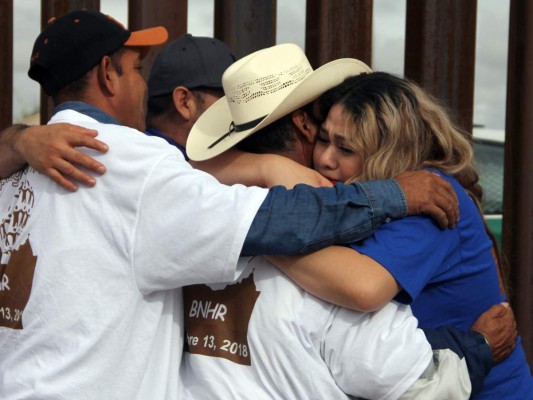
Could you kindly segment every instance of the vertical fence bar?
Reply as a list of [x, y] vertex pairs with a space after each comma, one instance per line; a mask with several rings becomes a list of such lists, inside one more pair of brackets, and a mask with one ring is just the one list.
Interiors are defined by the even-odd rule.
[[3, 60], [0, 64], [0, 130], [12, 124], [13, 108], [13, 0], [0, 1], [0, 21], [2, 21], [2, 25], [0, 28], [0, 46], [3, 50]]
[[405, 76], [414, 80], [448, 106], [459, 125], [468, 132], [472, 132], [474, 86], [475, 47], [477, 0], [407, 0], [406, 40], [405, 57]]
[[503, 242], [504, 254], [510, 265], [511, 279], [511, 299], [519, 330], [530, 366], [533, 366], [533, 167], [533, 12], [533, 4], [528, 0], [511, 0], [510, 17], [506, 119], [506, 132], [504, 162], [504, 187]]
[[[77, 9], [85, 9], [100, 10], [100, 0], [41, 0], [41, 27], [44, 28], [50, 18], [54, 17], [58, 17], [70, 11]], [[41, 88], [40, 103], [40, 123], [45, 124], [48, 122], [53, 108], [53, 105], [51, 100]]]
[[214, 30], [216, 38], [226, 43], [233, 51], [238, 58], [260, 49], [275, 45], [276, 35], [276, 8], [277, 4], [276, 0], [252, 0], [246, 1], [224, 0], [215, 0], [215, 17]]
[[353, 57], [371, 65], [372, 49], [372, 16], [373, 0], [338, 0], [333, 2], [328, 0], [308, 0], [306, 11], [306, 38], [305, 51], [313, 67], [316, 68], [334, 59], [346, 57]]
[[[173, 40], [187, 32], [187, 22], [188, 0], [158, 0], [157, 3], [151, 1], [141, 0], [129, 0], [128, 17], [128, 25], [130, 30], [135, 30], [147, 28], [155, 26], [163, 26], [169, 31], [169, 41]], [[146, 57], [143, 62], [143, 76], [148, 80], [149, 73], [154, 60], [156, 56], [164, 45], [153, 48]]]

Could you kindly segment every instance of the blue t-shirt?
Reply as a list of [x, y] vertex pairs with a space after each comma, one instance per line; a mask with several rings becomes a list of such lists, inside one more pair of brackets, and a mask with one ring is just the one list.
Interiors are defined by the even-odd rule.
[[[505, 301], [505, 295], [500, 291], [497, 268], [491, 252], [492, 243], [486, 233], [480, 213], [472, 200], [461, 186], [454, 178], [440, 174], [452, 184], [459, 198], [460, 218], [455, 229], [441, 230], [432, 218], [420, 216], [410, 217], [394, 221], [381, 227], [369, 239], [351, 244], [352, 248], [376, 260], [392, 274], [404, 290], [398, 294], [396, 300], [412, 305], [413, 314], [419, 319], [420, 326], [427, 328], [435, 328], [446, 325], [467, 331], [479, 316], [493, 305]], [[494, 366], [487, 377], [482, 391], [476, 399], [533, 399], [533, 380], [519, 337], [515, 349], [507, 359]]]

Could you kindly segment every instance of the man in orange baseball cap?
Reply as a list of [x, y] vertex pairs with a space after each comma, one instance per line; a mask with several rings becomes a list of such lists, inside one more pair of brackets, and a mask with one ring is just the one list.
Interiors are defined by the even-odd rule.
[[[36, 40], [33, 48], [28, 75], [39, 83], [47, 94], [52, 97], [56, 105], [67, 101], [83, 92], [87, 92], [84, 97], [90, 96], [95, 106], [107, 112], [123, 124], [140, 130], [144, 130], [145, 100], [147, 88], [143, 78], [139, 72], [141, 60], [152, 46], [164, 43], [169, 35], [164, 27], [157, 27], [131, 32], [113, 18], [97, 11], [77, 10], [58, 18], [52, 18]], [[127, 86], [118, 84], [126, 79], [130, 80]], [[115, 93], [115, 89], [124, 91]]]
[[50, 96], [54, 96], [62, 89], [70, 83], [79, 78], [99, 63], [104, 56], [109, 56], [122, 47], [132, 48], [137, 46], [141, 51], [141, 58], [145, 57], [151, 46], [165, 43], [169, 35], [164, 27], [157, 27], [131, 32], [113, 18], [96, 11], [78, 10], [59, 18], [52, 18], [36, 40], [33, 49], [28, 73], [30, 77], [40, 83], [46, 93]]

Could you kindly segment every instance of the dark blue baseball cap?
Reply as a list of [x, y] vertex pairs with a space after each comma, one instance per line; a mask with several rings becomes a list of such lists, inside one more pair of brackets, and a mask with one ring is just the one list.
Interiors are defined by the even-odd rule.
[[224, 72], [236, 59], [227, 45], [218, 39], [205, 37], [195, 37], [190, 34], [186, 34], [167, 44], [156, 57], [153, 64], [148, 82], [149, 94], [150, 98], [169, 94], [173, 92], [176, 87], [183, 86], [189, 89], [201, 88], [222, 89], [222, 76]]

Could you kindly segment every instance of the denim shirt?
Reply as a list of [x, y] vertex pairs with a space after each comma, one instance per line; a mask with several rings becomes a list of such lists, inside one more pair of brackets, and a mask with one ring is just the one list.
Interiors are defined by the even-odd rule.
[[[269, 190], [252, 223], [243, 246], [242, 255], [294, 254], [310, 252], [334, 244], [345, 244], [368, 237], [383, 223], [407, 216], [407, 203], [403, 192], [397, 182], [392, 180], [353, 183], [348, 185], [338, 183], [332, 188], [316, 188], [306, 185], [297, 185], [293, 190], [288, 190], [281, 186], [277, 186]], [[120, 124], [117, 120], [101, 110], [82, 102], [66, 102], [54, 108], [54, 112], [71, 109], [86, 115], [102, 123]]]
[[316, 188], [303, 184], [295, 186], [292, 191], [280, 186], [273, 187], [257, 212], [246, 238], [241, 255], [307, 253], [334, 244], [345, 244], [369, 237], [382, 223], [407, 216], [407, 205], [404, 194], [395, 180], [383, 180], [354, 183], [347, 185], [338, 182], [333, 188]]

